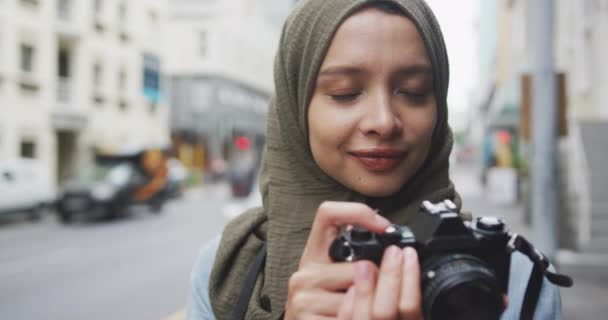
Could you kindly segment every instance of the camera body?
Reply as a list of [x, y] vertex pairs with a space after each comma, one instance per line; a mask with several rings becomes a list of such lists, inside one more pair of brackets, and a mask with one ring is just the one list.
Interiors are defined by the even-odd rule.
[[505, 222], [501, 219], [490, 217], [480, 217], [469, 222], [462, 219], [452, 201], [446, 200], [435, 204], [425, 200], [421, 207], [421, 211], [408, 226], [392, 225], [382, 234], [377, 234], [356, 226], [345, 230], [334, 240], [329, 253], [332, 259], [337, 262], [344, 262], [360, 260], [370, 260], [379, 265], [385, 249], [393, 244], [402, 248], [409, 246], [415, 248], [418, 254], [421, 268], [421, 286], [425, 319], [498, 319], [504, 309], [503, 296], [507, 294], [511, 251], [509, 245], [510, 238]]

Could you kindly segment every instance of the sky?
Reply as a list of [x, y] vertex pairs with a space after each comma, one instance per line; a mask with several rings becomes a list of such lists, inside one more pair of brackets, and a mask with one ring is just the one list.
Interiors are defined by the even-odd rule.
[[435, 13], [443, 32], [450, 62], [450, 82], [448, 94], [448, 104], [450, 112], [450, 122], [455, 127], [462, 126], [472, 102], [472, 97], [475, 88], [478, 84], [477, 45], [478, 34], [475, 28], [481, 0], [426, 0], [429, 5]]

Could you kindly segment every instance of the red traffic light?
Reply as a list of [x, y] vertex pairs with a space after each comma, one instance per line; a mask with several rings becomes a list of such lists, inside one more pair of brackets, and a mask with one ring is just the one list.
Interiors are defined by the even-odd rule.
[[241, 136], [237, 138], [235, 143], [237, 148], [241, 151], [245, 151], [249, 149], [250, 145], [250, 140], [248, 137], [244, 136]]

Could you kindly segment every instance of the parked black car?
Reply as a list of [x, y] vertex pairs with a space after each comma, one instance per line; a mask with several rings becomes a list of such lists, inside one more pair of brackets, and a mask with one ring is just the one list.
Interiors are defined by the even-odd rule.
[[167, 197], [167, 171], [166, 159], [160, 150], [142, 150], [141, 151], [123, 154], [98, 154], [93, 165], [81, 171], [65, 184], [63, 189], [59, 196], [56, 204], [57, 214], [62, 222], [71, 222], [76, 215], [114, 217], [124, 214], [130, 205], [137, 204], [145, 204], [150, 206], [153, 212], [160, 212]]

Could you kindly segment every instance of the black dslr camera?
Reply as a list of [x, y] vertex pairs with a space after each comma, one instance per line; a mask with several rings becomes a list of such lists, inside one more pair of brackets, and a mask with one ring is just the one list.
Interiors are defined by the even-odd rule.
[[456, 211], [456, 207], [452, 201], [446, 200], [435, 204], [424, 200], [421, 211], [408, 226], [391, 225], [383, 234], [377, 234], [356, 226], [344, 230], [334, 241], [328, 253], [335, 262], [347, 262], [359, 260], [370, 260], [379, 265], [385, 249], [392, 244], [401, 247], [411, 246], [417, 250], [421, 267], [421, 284], [424, 318], [428, 320], [453, 319], [499, 319], [504, 309], [503, 295], [507, 294], [511, 252], [517, 250], [528, 256], [534, 264], [536, 272], [542, 280], [542, 276], [546, 276], [552, 283], [563, 286], [572, 286], [572, 281], [569, 277], [548, 271], [549, 261], [527, 241], [516, 233], [509, 232], [504, 221], [493, 217], [479, 217], [470, 222], [464, 221]]

